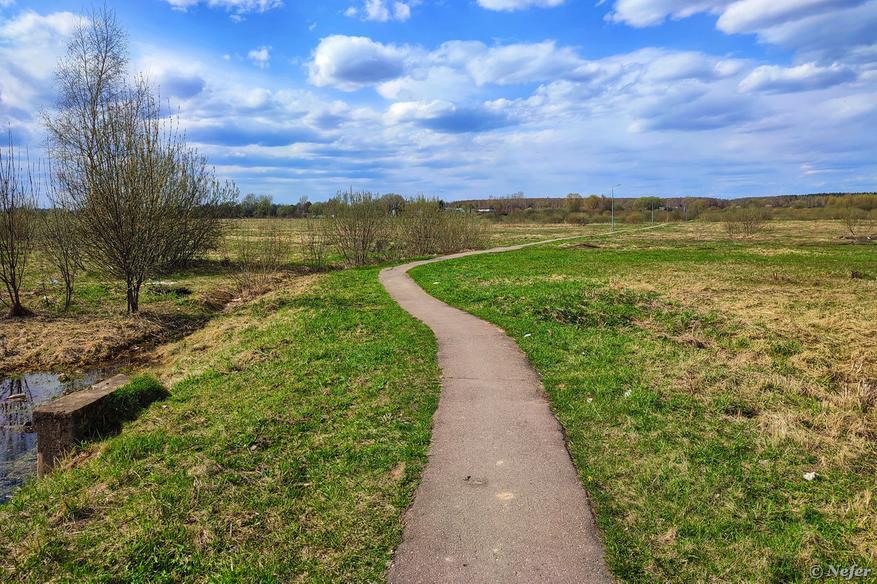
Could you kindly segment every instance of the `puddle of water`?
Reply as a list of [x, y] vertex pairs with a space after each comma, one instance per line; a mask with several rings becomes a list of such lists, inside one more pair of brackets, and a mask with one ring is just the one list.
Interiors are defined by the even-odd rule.
[[0, 378], [0, 461], [0, 504], [9, 499], [14, 490], [36, 474], [36, 456], [37, 436], [32, 427], [32, 416], [34, 408], [56, 397], [86, 388], [109, 376], [113, 372], [106, 370], [94, 370], [70, 380], [62, 381], [59, 375], [48, 373], [35, 373], [12, 378]]

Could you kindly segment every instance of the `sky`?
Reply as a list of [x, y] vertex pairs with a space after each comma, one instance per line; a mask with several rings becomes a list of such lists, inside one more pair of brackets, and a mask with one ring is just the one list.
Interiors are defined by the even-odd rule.
[[[614, 186], [621, 196], [740, 196], [797, 193], [877, 190], [877, 0], [106, 0], [129, 33], [131, 72], [144, 72], [178, 113], [189, 141], [207, 155], [219, 175], [235, 180], [243, 193], [271, 194], [277, 201], [324, 200], [343, 189], [434, 196], [448, 200], [524, 193], [528, 196], [606, 193]], [[83, 15], [84, 0], [0, 0], [0, 122], [18, 145], [39, 153], [45, 135], [40, 116], [55, 104], [54, 69], [75, 24]]]

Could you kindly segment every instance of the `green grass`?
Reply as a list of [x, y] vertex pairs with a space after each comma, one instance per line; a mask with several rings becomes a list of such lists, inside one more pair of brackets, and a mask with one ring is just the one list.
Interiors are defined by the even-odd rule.
[[152, 405], [117, 436], [85, 447], [75, 466], [25, 486], [0, 512], [0, 580], [22, 582], [324, 582], [381, 580], [401, 533], [401, 516], [412, 497], [424, 463], [439, 386], [434, 339], [428, 330], [399, 309], [379, 286], [375, 268], [326, 274], [302, 289], [289, 288], [271, 294], [231, 314], [220, 317], [175, 348], [169, 375], [178, 379], [166, 400]]
[[[541, 375], [554, 412], [565, 429], [570, 451], [592, 500], [612, 571], [625, 582], [753, 581], [766, 582], [809, 581], [809, 567], [818, 564], [877, 566], [877, 510], [872, 496], [877, 486], [877, 451], [873, 440], [877, 419], [869, 394], [853, 400], [856, 383], [867, 383], [875, 371], [873, 361], [845, 362], [850, 348], [861, 352], [875, 304], [872, 285], [849, 279], [853, 268], [874, 273], [877, 261], [873, 246], [848, 246], [821, 239], [801, 248], [774, 234], [764, 241], [731, 241], [684, 228], [658, 233], [642, 233], [595, 240], [598, 249], [558, 244], [499, 255], [485, 255], [418, 267], [411, 274], [432, 295], [503, 327], [519, 343]], [[833, 338], [809, 335], [793, 326], [807, 312], [804, 303], [817, 304], [822, 312], [809, 325], [818, 326], [835, 311], [850, 315]], [[746, 314], [734, 308], [741, 299], [749, 302]], [[802, 478], [809, 470], [818, 472], [814, 482]], [[837, 291], [857, 286], [848, 297]], [[833, 361], [822, 361], [825, 351], [833, 355]]]

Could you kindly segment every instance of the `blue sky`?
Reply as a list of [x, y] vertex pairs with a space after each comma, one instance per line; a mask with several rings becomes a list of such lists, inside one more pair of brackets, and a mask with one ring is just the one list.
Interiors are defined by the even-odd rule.
[[[322, 200], [345, 188], [456, 198], [524, 193], [534, 196], [561, 196], [568, 192], [601, 193], [620, 182], [622, 195], [707, 195], [730, 196], [877, 189], [877, 0], [147, 0], [108, 2], [131, 35], [131, 70], [146, 72], [180, 114], [190, 140], [209, 156], [221, 175], [237, 180], [243, 192], [269, 193], [280, 201]], [[12, 128], [16, 140], [37, 151], [41, 142], [40, 112], [53, 106], [52, 70], [83, 7], [81, 0], [0, 0], [0, 123]]]

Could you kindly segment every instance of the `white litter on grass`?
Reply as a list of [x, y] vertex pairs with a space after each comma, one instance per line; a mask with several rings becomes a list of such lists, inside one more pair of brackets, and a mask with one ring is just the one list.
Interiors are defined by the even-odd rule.
[[592, 397], [588, 397], [587, 400], [588, 403], [592, 403], [593, 402], [593, 398]]
[[803, 477], [806, 481], [810, 481], [814, 480], [816, 476], [816, 472], [805, 472], [804, 474], [803, 472]]
[[434, 285], [436, 285], [440, 283], [441, 282], [435, 281], [437, 282], [433, 282]]
[[629, 389], [625, 391], [623, 395], [625, 396], [623, 397], [630, 397], [632, 394], [632, 390]]
[[532, 336], [532, 333], [526, 333], [524, 336], [524, 338], [527, 338]]

